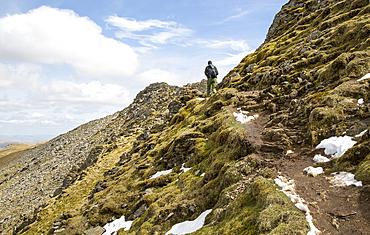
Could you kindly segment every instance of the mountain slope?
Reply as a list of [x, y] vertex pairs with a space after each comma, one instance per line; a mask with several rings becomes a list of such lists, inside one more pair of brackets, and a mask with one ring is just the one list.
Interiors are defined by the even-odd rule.
[[[255, 52], [245, 57], [218, 85], [218, 93], [207, 99], [198, 99], [204, 95], [204, 83], [188, 85], [181, 88], [162, 83], [152, 84], [140, 93], [129, 107], [113, 115], [84, 125], [26, 153], [16, 162], [2, 171], [0, 184], [1, 216], [0, 220], [2, 233], [7, 235], [15, 225], [14, 234], [85, 234], [121, 217], [133, 223], [128, 231], [120, 230], [118, 234], [165, 234], [174, 224], [195, 219], [206, 210], [213, 209], [205, 220], [205, 225], [195, 234], [307, 234], [314, 226], [324, 234], [365, 234], [369, 229], [370, 135], [368, 130], [370, 125], [369, 102], [370, 87], [368, 79], [357, 81], [370, 71], [369, 47], [370, 3], [364, 0], [290, 0], [276, 16], [263, 45]], [[342, 156], [324, 163], [314, 163], [312, 159], [318, 154], [329, 157], [331, 153], [315, 148], [321, 141], [344, 133], [349, 136], [364, 135], [352, 139], [358, 142]], [[357, 179], [362, 181], [363, 187], [332, 187], [329, 181], [335, 171], [346, 171], [354, 173]], [[294, 204], [275, 182], [292, 179], [295, 183]], [[324, 173], [314, 177], [303, 174], [303, 169], [311, 165], [324, 168]], [[313, 223], [306, 222], [309, 215], [313, 215]]]

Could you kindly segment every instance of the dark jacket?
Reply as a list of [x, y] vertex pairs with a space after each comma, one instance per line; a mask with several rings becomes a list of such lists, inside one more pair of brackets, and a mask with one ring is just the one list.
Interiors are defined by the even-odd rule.
[[212, 68], [215, 70], [216, 74], [217, 75], [212, 77], [214, 78], [217, 78], [218, 72], [217, 67], [212, 64], [208, 65], [205, 69], [205, 72], [204, 72], [208, 79], [209, 77], [210, 79], [210, 74], [209, 69]]

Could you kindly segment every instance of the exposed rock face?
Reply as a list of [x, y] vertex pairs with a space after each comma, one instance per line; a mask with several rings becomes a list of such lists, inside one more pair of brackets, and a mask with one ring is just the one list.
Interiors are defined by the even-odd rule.
[[[261, 47], [266, 43], [270, 41], [274, 36], [280, 32], [279, 27], [280, 26], [296, 19], [298, 20], [308, 15], [316, 12], [329, 6], [344, 0], [321, 0], [305, 1], [295, 0], [291, 0], [283, 6], [279, 13], [275, 15], [273, 22], [268, 31], [264, 44], [261, 45]], [[302, 13], [298, 11], [294, 12], [289, 11], [293, 8], [294, 9], [304, 8], [306, 10]]]

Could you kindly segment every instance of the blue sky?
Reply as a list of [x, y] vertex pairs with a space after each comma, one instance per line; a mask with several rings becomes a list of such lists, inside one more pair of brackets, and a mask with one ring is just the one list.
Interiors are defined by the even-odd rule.
[[59, 0], [0, 0], [0, 136], [25, 135], [46, 135], [57, 136], [87, 122], [121, 110], [131, 103], [138, 92], [153, 82], [166, 82], [171, 85], [185, 85], [205, 78], [203, 72], [208, 60], [212, 60], [220, 72], [218, 82], [245, 56], [257, 48], [263, 41], [275, 15], [288, 0], [256, 0], [203, 1], [185, 0], [181, 1], [169, 0], [109, 0], [105, 1]]

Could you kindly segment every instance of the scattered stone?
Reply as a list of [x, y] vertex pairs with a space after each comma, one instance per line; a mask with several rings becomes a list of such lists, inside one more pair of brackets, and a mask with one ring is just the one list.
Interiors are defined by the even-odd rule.
[[254, 68], [254, 67], [258, 64], [255, 63], [251, 64], [248, 66], [247, 67], [245, 70], [246, 73], [252, 73]]
[[147, 205], [146, 204], [142, 204], [135, 212], [128, 217], [128, 220], [134, 220], [139, 217], [140, 217], [144, 214], [147, 209]]
[[194, 213], [196, 211], [196, 207], [192, 205], [190, 205], [189, 208], [190, 211]]
[[153, 192], [153, 188], [149, 188], [145, 190], [145, 193], [148, 194], [152, 194]]
[[166, 221], [171, 218], [174, 214], [172, 211], [164, 220], [165, 221]]
[[54, 231], [54, 235], [56, 233], [60, 233], [66, 230], [64, 229], [66, 228], [62, 228], [58, 230], [56, 230]]
[[308, 43], [312, 41], [313, 40], [315, 40], [319, 38], [321, 34], [319, 30], [316, 30], [314, 31], [307, 37], [306, 42]]
[[93, 228], [83, 232], [85, 233], [83, 234], [88, 235], [102, 235], [106, 230], [102, 227], [98, 226], [98, 227]]

